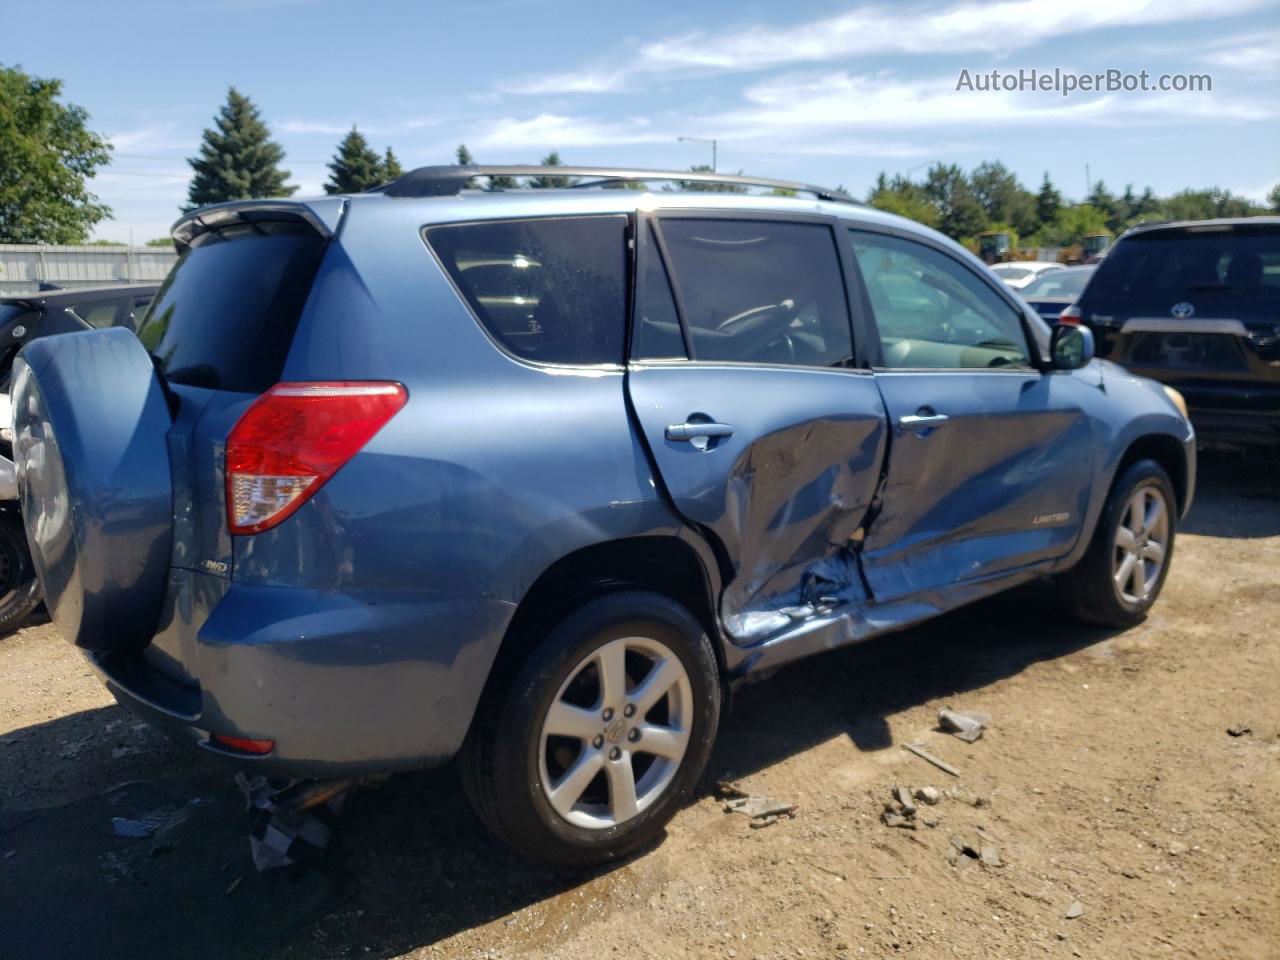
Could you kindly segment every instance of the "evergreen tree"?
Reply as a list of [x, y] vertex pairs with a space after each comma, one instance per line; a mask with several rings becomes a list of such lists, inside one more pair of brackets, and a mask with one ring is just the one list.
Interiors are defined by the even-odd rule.
[[109, 144], [86, 127], [88, 115], [83, 108], [58, 102], [62, 82], [28, 75], [19, 69], [0, 66], [0, 243], [81, 243], [86, 239], [92, 226], [111, 214], [87, 188], [87, 180], [95, 175], [96, 168], [109, 162]]
[[1046, 172], [1036, 199], [1036, 218], [1042, 226], [1052, 222], [1063, 202], [1062, 196], [1053, 185], [1047, 172]]
[[393, 152], [391, 147], [388, 146], [385, 151], [384, 157], [382, 165], [383, 171], [383, 182], [389, 182], [400, 177], [404, 172], [397, 158]]
[[465, 144], [459, 144], [456, 150], [456, 165], [469, 166], [474, 165], [475, 161], [471, 153]]
[[1267, 203], [1273, 213], [1280, 213], [1280, 183], [1277, 183], [1270, 191], [1267, 196]]
[[231, 86], [225, 103], [215, 118], [215, 128], [204, 131], [198, 157], [187, 159], [195, 173], [189, 188], [189, 204], [183, 212], [208, 204], [232, 200], [291, 195], [297, 187], [286, 185], [290, 172], [279, 168], [284, 155], [281, 147], [273, 141], [255, 106], [250, 99]]
[[1036, 197], [1023, 187], [1012, 172], [999, 162], [984, 162], [974, 169], [969, 181], [974, 198], [981, 204], [990, 221], [1012, 227], [1015, 232], [1027, 235], [1037, 227]]
[[936, 228], [940, 221], [939, 212], [921, 186], [900, 175], [895, 176], [891, 182], [885, 173], [881, 171], [868, 195], [867, 202], [878, 209], [906, 217], [928, 226]]
[[1106, 187], [1104, 182], [1100, 180], [1093, 185], [1090, 193], [1084, 202], [1095, 209], [1103, 212], [1106, 218], [1107, 229], [1113, 232], [1119, 231], [1127, 218], [1127, 213], [1120, 198], [1112, 194]]
[[[573, 182], [573, 178], [563, 176], [544, 175], [531, 177], [529, 185], [534, 188], [562, 188], [570, 186]], [[558, 151], [553, 151], [541, 160], [541, 165], [550, 167], [561, 166], [562, 162]]]
[[327, 194], [364, 192], [385, 182], [385, 170], [381, 158], [372, 150], [364, 137], [353, 124], [352, 129], [339, 144], [337, 153], [327, 165], [331, 171], [330, 181], [323, 186]]
[[973, 236], [985, 229], [988, 222], [986, 212], [973, 194], [967, 178], [959, 166], [938, 163], [929, 168], [923, 190], [939, 211], [939, 229], [953, 239], [962, 240]]

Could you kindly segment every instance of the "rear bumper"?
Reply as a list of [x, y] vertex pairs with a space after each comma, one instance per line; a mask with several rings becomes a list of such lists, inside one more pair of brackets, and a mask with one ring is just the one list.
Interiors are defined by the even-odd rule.
[[[173, 648], [183, 650], [181, 670], [163, 668], [164, 659], [139, 655], [89, 658], [117, 701], [181, 742], [190, 743], [226, 762], [271, 776], [308, 778], [351, 776], [438, 765], [450, 759], [460, 748], [514, 606], [505, 602], [415, 595], [353, 594], [233, 584], [188, 641]], [[223, 747], [210, 740], [212, 735], [275, 741], [270, 753], [255, 756]], [[204, 576], [179, 570], [185, 580]], [[179, 596], [175, 609], [191, 610]]]

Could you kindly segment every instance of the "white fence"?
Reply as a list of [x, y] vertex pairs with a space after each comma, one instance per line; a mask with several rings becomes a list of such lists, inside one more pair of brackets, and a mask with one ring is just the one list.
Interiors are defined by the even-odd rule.
[[163, 280], [178, 257], [172, 249], [134, 246], [80, 246], [0, 244], [0, 294], [14, 294], [35, 292], [44, 284], [60, 287], [88, 287], [134, 282], [157, 282]]

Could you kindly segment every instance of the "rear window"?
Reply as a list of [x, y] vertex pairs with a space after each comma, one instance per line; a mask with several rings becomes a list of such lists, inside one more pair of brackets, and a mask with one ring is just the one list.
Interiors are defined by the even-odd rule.
[[1094, 271], [1089, 268], [1079, 270], [1053, 270], [1028, 284], [1020, 293], [1024, 299], [1068, 297], [1078, 297], [1085, 288]]
[[993, 272], [999, 277], [1004, 280], [1020, 280], [1032, 275], [1029, 269], [1017, 267], [992, 267]]
[[155, 358], [162, 373], [172, 382], [239, 392], [261, 393], [280, 379], [296, 326], [327, 242], [306, 224], [262, 222], [233, 226], [198, 236], [190, 249], [180, 257], [138, 327], [138, 337]]
[[1280, 301], [1280, 229], [1273, 227], [1221, 227], [1208, 225], [1198, 228], [1153, 231], [1136, 234], [1119, 241], [1102, 262], [1088, 291], [1088, 299], [1104, 298], [1108, 301], [1156, 302], [1166, 305], [1203, 296], [1240, 296]]
[[483, 222], [432, 227], [426, 230], [427, 241], [487, 332], [510, 352], [525, 359], [554, 364], [614, 364], [622, 362], [627, 310], [627, 217], [604, 216]]

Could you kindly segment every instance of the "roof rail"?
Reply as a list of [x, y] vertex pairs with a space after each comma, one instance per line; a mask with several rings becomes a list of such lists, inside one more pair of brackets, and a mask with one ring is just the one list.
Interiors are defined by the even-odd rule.
[[623, 168], [531, 165], [442, 165], [417, 168], [372, 191], [395, 197], [453, 196], [458, 194], [475, 178], [509, 177], [514, 178], [552, 177], [577, 178], [577, 182], [566, 186], [575, 189], [606, 186], [610, 184], [657, 181], [684, 184], [718, 184], [741, 187], [759, 187], [810, 194], [817, 199], [862, 205], [843, 191], [803, 183], [767, 178], [699, 171], [677, 171]]

